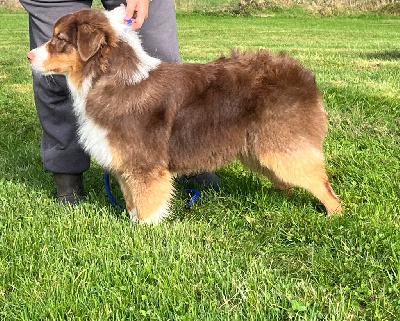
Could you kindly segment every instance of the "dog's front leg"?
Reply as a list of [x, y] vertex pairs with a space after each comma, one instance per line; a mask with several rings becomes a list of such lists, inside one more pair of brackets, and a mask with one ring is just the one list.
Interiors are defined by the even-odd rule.
[[117, 175], [126, 203], [126, 207], [133, 222], [134, 221], [138, 221], [142, 223], [158, 223], [169, 214], [169, 202], [173, 195], [172, 175], [168, 170], [162, 169], [152, 169], [154, 170], [144, 172], [142, 171], [136, 171], [133, 173], [122, 173]]
[[125, 200], [126, 208], [129, 214], [130, 218], [133, 222], [138, 222], [139, 220], [135, 203], [134, 202], [131, 190], [133, 188], [129, 186], [129, 174], [119, 173], [114, 173], [117, 178], [122, 192]]

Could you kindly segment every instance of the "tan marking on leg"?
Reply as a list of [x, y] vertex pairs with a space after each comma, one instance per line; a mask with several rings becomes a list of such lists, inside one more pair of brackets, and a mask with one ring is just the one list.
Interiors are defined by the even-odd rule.
[[113, 146], [111, 142], [109, 142], [111, 154], [112, 154], [112, 165], [111, 165], [113, 170], [118, 172], [122, 172], [124, 170], [124, 166], [122, 157], [120, 151], [119, 153], [119, 148], [115, 148], [115, 146]]
[[341, 214], [342, 208], [337, 197], [330, 186], [325, 168], [324, 157], [321, 151], [314, 148], [305, 148], [307, 149], [298, 150], [294, 152], [269, 155], [264, 155], [260, 157], [260, 163], [270, 170], [282, 181], [286, 184], [302, 187], [309, 191], [323, 203], [329, 215], [334, 214]]
[[275, 173], [266, 167], [261, 165], [260, 161], [259, 160], [254, 158], [255, 157], [247, 157], [241, 156], [243, 157], [239, 157], [240, 161], [242, 162], [244, 166], [248, 167], [249, 169], [253, 171], [261, 174], [267, 177], [273, 184], [275, 189], [284, 192], [289, 197], [292, 193], [292, 186], [289, 184], [283, 181], [275, 175]]
[[134, 202], [132, 197], [132, 193], [129, 186], [124, 174], [118, 172], [114, 174], [118, 180], [121, 190], [123, 194], [128, 212], [134, 211], [135, 210], [136, 211]]
[[133, 206], [127, 208], [129, 212], [136, 214], [140, 222], [149, 223], [158, 223], [169, 214], [169, 203], [173, 195], [172, 176], [167, 170], [155, 170], [151, 173], [141, 173], [123, 174], [126, 185], [121, 189], [127, 191], [127, 198], [126, 196], [127, 205], [132, 199]]

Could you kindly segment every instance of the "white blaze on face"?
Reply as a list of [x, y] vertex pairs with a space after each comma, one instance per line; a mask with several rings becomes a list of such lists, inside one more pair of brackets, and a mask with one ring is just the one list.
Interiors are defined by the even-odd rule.
[[47, 41], [46, 43], [39, 47], [30, 51], [28, 54], [28, 58], [30, 59], [31, 65], [34, 70], [44, 74], [48, 73], [52, 73], [45, 69], [43, 64], [46, 59], [47, 61], [49, 54], [47, 48]]

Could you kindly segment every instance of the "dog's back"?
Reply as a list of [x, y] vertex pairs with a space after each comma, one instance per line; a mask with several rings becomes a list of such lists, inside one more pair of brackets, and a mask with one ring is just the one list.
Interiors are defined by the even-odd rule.
[[[262, 148], [257, 143], [262, 143], [264, 154], [268, 151], [285, 151], [289, 148], [296, 149], [306, 142], [316, 148], [321, 149], [326, 130], [326, 117], [322, 102], [321, 94], [316, 84], [314, 75], [299, 65], [297, 61], [284, 55], [275, 56], [263, 49], [256, 53], [248, 52], [233, 52], [232, 57], [223, 57], [210, 63], [197, 65], [184, 64], [179, 67], [168, 64], [159, 66], [160, 73], [167, 75], [164, 88], [166, 97], [173, 95], [172, 101], [180, 101], [171, 124], [171, 132], [168, 139], [170, 169], [175, 172], [184, 172], [193, 168], [210, 169], [218, 167], [229, 162], [239, 154], [246, 155], [254, 155], [257, 148]], [[171, 73], [175, 73], [175, 78], [168, 87], [167, 81], [174, 77]], [[166, 72], [162, 70], [172, 68], [171, 72]], [[218, 145], [218, 153], [214, 150]]]

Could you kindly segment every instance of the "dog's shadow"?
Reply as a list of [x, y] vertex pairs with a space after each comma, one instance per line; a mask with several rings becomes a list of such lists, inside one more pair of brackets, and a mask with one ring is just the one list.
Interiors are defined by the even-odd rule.
[[[311, 206], [315, 211], [324, 213], [324, 207], [311, 194], [304, 190], [296, 187], [290, 197], [284, 192], [275, 190], [271, 182], [266, 178], [243, 167], [238, 161], [237, 161], [217, 171], [217, 173], [221, 179], [221, 184], [218, 191], [198, 185], [194, 183], [184, 184], [180, 181], [175, 182], [175, 187], [177, 192], [172, 205], [173, 212], [170, 219], [173, 220], [183, 220], [188, 219], [198, 221], [216, 222], [218, 224], [223, 220], [238, 220], [238, 216], [245, 223], [262, 220], [267, 216], [277, 213], [291, 212], [294, 207], [299, 206], [299, 210], [305, 206]], [[201, 196], [195, 204], [189, 208], [185, 206], [190, 199], [190, 195], [183, 191], [188, 188], [192, 188], [200, 190]]]

